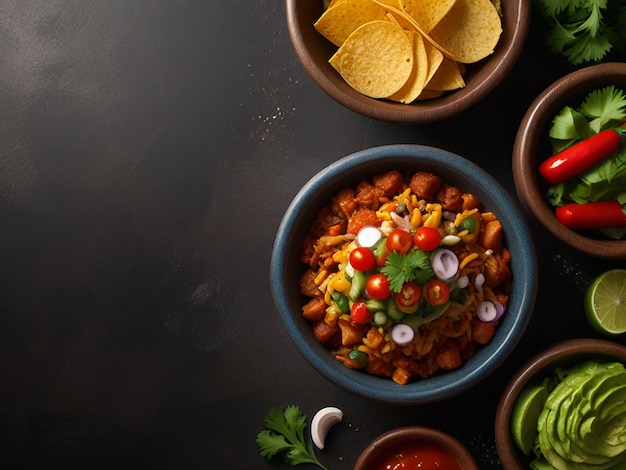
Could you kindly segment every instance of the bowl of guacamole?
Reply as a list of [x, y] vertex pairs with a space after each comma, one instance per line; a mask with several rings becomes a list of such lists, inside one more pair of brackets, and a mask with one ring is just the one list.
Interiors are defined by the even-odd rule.
[[556, 344], [534, 356], [513, 376], [507, 385], [497, 407], [495, 425], [496, 445], [502, 465], [506, 470], [527, 469], [539, 470], [558, 469], [578, 470], [593, 469], [615, 469], [626, 468], [626, 346], [612, 341], [593, 339], [573, 339]]

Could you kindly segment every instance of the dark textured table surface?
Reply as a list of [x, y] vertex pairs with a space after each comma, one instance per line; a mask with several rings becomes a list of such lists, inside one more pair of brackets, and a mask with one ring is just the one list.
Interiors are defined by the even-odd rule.
[[6, 468], [289, 468], [284, 464], [266, 462], [259, 454], [254, 440], [270, 407], [294, 403], [310, 415], [330, 404], [344, 410], [344, 421], [332, 429], [326, 448], [317, 455], [332, 469], [350, 469], [361, 451], [374, 436], [401, 425], [432, 425], [453, 435], [467, 445], [483, 469], [500, 468], [492, 434], [495, 409], [500, 392], [516, 368], [541, 348], [561, 339], [596, 336], [582, 318], [582, 292], [595, 275], [620, 263], [589, 258], [558, 244], [529, 217], [539, 256], [539, 290], [534, 317], [517, 349], [492, 376], [463, 395], [435, 405], [407, 407], [387, 405], [352, 396], [326, 381], [303, 360], [284, 331], [270, 295], [269, 264], [275, 231], [292, 197], [312, 175], [338, 158], [364, 148], [391, 143], [417, 143], [438, 146], [471, 159], [489, 171], [514, 195], [510, 161], [514, 135], [526, 108], [540, 91], [569, 69], [542, 49], [537, 26], [533, 21], [527, 47], [510, 76], [484, 102], [452, 119], [424, 126], [373, 121], [343, 108], [321, 92], [302, 70], [289, 43], [283, 0], [85, 0], [6, 0], [0, 3], [0, 466]]

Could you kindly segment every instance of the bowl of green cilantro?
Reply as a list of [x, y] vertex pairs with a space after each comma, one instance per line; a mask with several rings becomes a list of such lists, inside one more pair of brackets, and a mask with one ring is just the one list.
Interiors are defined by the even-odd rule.
[[524, 207], [550, 234], [569, 246], [587, 255], [602, 258], [626, 259], [626, 135], [624, 131], [626, 119], [626, 63], [610, 62], [582, 68], [562, 77], [544, 90], [532, 103], [521, 121], [513, 147], [512, 166], [516, 192]]

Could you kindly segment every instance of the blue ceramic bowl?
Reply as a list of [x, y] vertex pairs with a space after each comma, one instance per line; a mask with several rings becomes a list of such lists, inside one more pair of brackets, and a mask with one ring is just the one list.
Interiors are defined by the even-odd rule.
[[[459, 156], [437, 148], [415, 145], [389, 145], [364, 150], [345, 157], [325, 168], [304, 185], [288, 208], [280, 224], [275, 241], [271, 261], [271, 282], [274, 301], [289, 335], [306, 360], [324, 377], [345, 390], [373, 400], [403, 404], [424, 404], [439, 401], [461, 393], [485, 378], [498, 367], [513, 350], [522, 336], [532, 315], [536, 295], [537, 263], [535, 249], [523, 215], [511, 197], [493, 177], [471, 162]], [[300, 260], [303, 241], [313, 221], [322, 207], [343, 188], [356, 185], [361, 180], [393, 169], [429, 171], [439, 176], [446, 182], [473, 194], [490, 210], [496, 214], [504, 227], [506, 244], [511, 254], [512, 284], [507, 311], [492, 341], [457, 369], [404, 385], [397, 384], [390, 379], [378, 377], [348, 368], [333, 358], [327, 349], [314, 337], [310, 323], [303, 318], [301, 308], [306, 301], [300, 292], [299, 281], [306, 267]]]

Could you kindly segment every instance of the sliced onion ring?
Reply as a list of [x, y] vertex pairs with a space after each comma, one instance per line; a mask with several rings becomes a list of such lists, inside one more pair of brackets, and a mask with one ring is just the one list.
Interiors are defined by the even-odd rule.
[[501, 318], [503, 315], [506, 309], [504, 305], [500, 302], [497, 301], [493, 304], [495, 304], [496, 310], [497, 312], [496, 317], [494, 321], [495, 321]]
[[432, 267], [437, 277], [444, 282], [451, 280], [457, 275], [459, 266], [459, 261], [455, 253], [450, 250], [443, 248], [445, 249], [440, 249], [435, 252], [432, 259]]
[[382, 234], [380, 230], [374, 226], [368, 225], [361, 228], [358, 232], [356, 238], [357, 244], [362, 247], [371, 248], [382, 238]]
[[485, 277], [483, 273], [480, 273], [476, 275], [475, 282], [475, 286], [478, 291], [482, 291], [482, 287], [485, 281]]
[[408, 324], [398, 323], [393, 325], [391, 329], [391, 337], [394, 342], [399, 346], [405, 346], [411, 343], [415, 336], [415, 331]]
[[497, 320], [498, 312], [496, 306], [493, 302], [489, 301], [483, 301], [478, 305], [477, 310], [477, 315], [480, 320], [487, 323]]
[[460, 276], [456, 281], [456, 287], [458, 288], [465, 289], [469, 284], [469, 280], [468, 276], [464, 275], [465, 276]]

